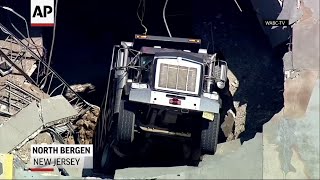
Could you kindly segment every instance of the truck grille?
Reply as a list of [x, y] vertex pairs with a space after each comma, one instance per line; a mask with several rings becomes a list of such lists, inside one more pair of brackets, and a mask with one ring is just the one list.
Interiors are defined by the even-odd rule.
[[192, 67], [180, 66], [161, 63], [160, 66], [160, 71], [159, 78], [158, 87], [177, 90], [189, 92], [195, 92], [196, 90], [197, 73], [197, 69]]

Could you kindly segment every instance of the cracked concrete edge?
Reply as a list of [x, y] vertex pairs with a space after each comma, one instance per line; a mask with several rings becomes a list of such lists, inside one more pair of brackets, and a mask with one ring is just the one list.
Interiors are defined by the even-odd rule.
[[63, 96], [56, 96], [41, 100], [41, 103], [32, 102], [26, 107], [16, 114], [7, 122], [0, 128], [0, 141], [2, 145], [0, 148], [0, 153], [7, 153], [16, 149], [22, 146], [31, 139], [40, 133], [48, 124], [52, 124], [68, 118], [76, 116], [77, 112], [69, 103]]
[[319, 0], [301, 0], [301, 4], [299, 8], [303, 11], [303, 15], [292, 27], [292, 53], [293, 51], [292, 59], [294, 69], [314, 70], [319, 71], [319, 60], [320, 56], [319, 49]]
[[[115, 179], [237, 179], [241, 178], [246, 179], [262, 179], [262, 135], [258, 133], [251, 141], [245, 142], [242, 146], [239, 140], [236, 140], [220, 144], [219, 145], [217, 153], [214, 155], [205, 155], [200, 163], [198, 167], [190, 167], [184, 166], [164, 168], [128, 168], [124, 169], [116, 170]], [[246, 164], [246, 166], [242, 165]]]
[[298, 118], [303, 117], [307, 109], [310, 98], [313, 90], [316, 83], [317, 79], [319, 79], [319, 71], [315, 71], [303, 70], [299, 72], [298, 72], [294, 78], [290, 78], [285, 80], [284, 87], [284, 105], [283, 114], [285, 118]]
[[53, 125], [55, 122], [59, 123], [69, 119], [77, 116], [79, 114], [78, 113], [75, 109], [62, 95], [57, 95], [59, 96], [54, 96], [46, 99], [42, 99], [41, 102], [41, 109], [42, 113], [41, 113], [44, 124], [47, 126]]
[[36, 102], [33, 102], [30, 104], [15, 115], [7, 122], [0, 128], [0, 143], [1, 141], [0, 152], [2, 153], [6, 153], [13, 150], [15, 147], [21, 145], [24, 141], [24, 140], [28, 138], [36, 132], [37, 132], [37, 130], [41, 128], [42, 124], [38, 118], [36, 111], [37, 111]]
[[[194, 167], [182, 166], [178, 166], [174, 167], [159, 167], [137, 168], [130, 168], [120, 169], [116, 170], [114, 178], [117, 179], [143, 179], [148, 178], [146, 179], [158, 178], [163, 179], [165, 175], [166, 180], [167, 179], [175, 178], [177, 179], [181, 178], [184, 179], [186, 178], [184, 174], [183, 173], [187, 171], [190, 171], [194, 169]], [[233, 152], [237, 150], [241, 147], [241, 143], [239, 139], [235, 140], [220, 144], [218, 144], [216, 155], [220, 155], [221, 156], [224, 154], [228, 154]], [[202, 167], [204, 163], [207, 163], [211, 161], [213, 156], [208, 156], [206, 155], [202, 157], [202, 165], [200, 164], [198, 165]], [[144, 172], [146, 173], [141, 173]]]
[[264, 125], [263, 130], [263, 179], [292, 179], [290, 178], [298, 179], [319, 179], [319, 139], [319, 77], [313, 87], [312, 93], [308, 99], [310, 99], [306, 110], [303, 117], [295, 118], [289, 118], [285, 117], [283, 110], [274, 116], [269, 122]]

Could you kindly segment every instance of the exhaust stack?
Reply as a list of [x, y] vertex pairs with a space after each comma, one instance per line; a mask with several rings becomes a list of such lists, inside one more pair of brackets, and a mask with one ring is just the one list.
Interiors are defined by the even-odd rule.
[[225, 84], [227, 80], [227, 71], [228, 69], [226, 64], [227, 63], [223, 64], [220, 66], [221, 70], [220, 75], [220, 81], [217, 82], [217, 87], [221, 89], [223, 89], [225, 86]]

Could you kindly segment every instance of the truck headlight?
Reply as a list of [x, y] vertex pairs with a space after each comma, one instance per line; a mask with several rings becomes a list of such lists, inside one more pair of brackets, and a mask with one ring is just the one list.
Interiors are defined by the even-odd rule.
[[220, 81], [216, 83], [218, 88], [223, 89], [225, 86], [225, 82]]

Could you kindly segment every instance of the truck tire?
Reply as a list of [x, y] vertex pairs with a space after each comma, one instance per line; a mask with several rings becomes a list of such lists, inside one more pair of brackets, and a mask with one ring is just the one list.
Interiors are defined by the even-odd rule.
[[211, 121], [203, 119], [202, 125], [201, 138], [201, 144], [200, 142], [201, 149], [201, 153], [204, 154], [211, 154], [213, 155], [216, 151], [217, 148], [219, 131], [220, 127], [219, 128], [220, 120], [220, 115], [218, 114], [214, 114], [215, 116], [213, 121]]
[[115, 159], [114, 161], [116, 155], [115, 154], [113, 148], [109, 145], [111, 144], [106, 144], [103, 150], [101, 157], [100, 166], [102, 171], [108, 173], [113, 170], [112, 166], [115, 161]]
[[135, 118], [135, 114], [131, 107], [130, 107], [128, 102], [124, 100], [121, 100], [119, 113], [118, 116], [117, 136], [117, 139], [120, 144], [125, 143], [123, 144], [131, 143], [134, 139], [134, 134]]
[[[111, 79], [108, 94], [106, 93], [103, 99], [103, 101], [100, 107], [100, 111], [96, 126], [94, 132], [93, 143], [94, 149], [93, 147], [94, 155], [94, 170], [98, 172], [102, 169], [101, 163], [102, 155], [105, 150], [105, 146], [113, 141], [113, 139], [116, 139], [116, 123], [114, 120], [114, 114], [113, 110], [115, 93], [115, 89], [114, 87], [116, 82], [115, 81]], [[114, 71], [110, 71], [110, 76], [114, 75]]]

